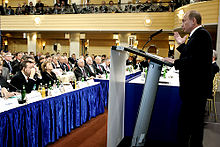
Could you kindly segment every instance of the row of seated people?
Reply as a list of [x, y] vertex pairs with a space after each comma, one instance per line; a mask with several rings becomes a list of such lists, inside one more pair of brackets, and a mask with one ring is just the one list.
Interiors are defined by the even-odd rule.
[[[7, 90], [16, 92], [18, 90], [22, 90], [24, 84], [27, 93], [30, 93], [33, 89], [35, 83], [37, 87], [41, 83], [49, 85], [49, 83], [53, 84], [58, 79], [57, 75], [54, 71], [54, 69], [59, 69], [63, 71], [63, 72], [68, 71], [72, 71], [75, 75], [76, 80], [80, 80], [83, 78], [85, 79], [94, 78], [104, 73], [110, 73], [110, 59], [105, 60], [101, 64], [102, 60], [101, 57], [97, 56], [94, 61], [88, 56], [85, 60], [82, 56], [78, 60], [74, 59], [74, 55], [68, 59], [71, 59], [75, 61], [68, 60], [67, 56], [56, 56], [58, 55], [44, 57], [46, 56], [35, 57], [27, 55], [23, 55], [21, 52], [17, 53], [13, 62], [11, 62], [12, 57], [10, 53], [5, 54], [0, 59], [0, 74], [1, 72], [0, 80], [0, 84], [5, 94], [2, 94], [6, 97], [10, 97], [12, 93]], [[10, 83], [6, 82], [10, 79]], [[13, 75], [10, 78], [9, 75]]]
[[148, 0], [144, 3], [137, 2], [136, 4], [132, 4], [131, 2], [128, 2], [128, 4], [116, 4], [111, 0], [110, 0], [108, 6], [104, 0], [101, 5], [94, 5], [89, 3], [88, 1], [86, 5], [80, 5], [76, 6], [75, 4], [71, 5], [66, 4], [64, 1], [57, 0], [57, 1], [53, 7], [45, 7], [43, 3], [39, 0], [38, 1], [35, 6], [30, 1], [28, 6], [25, 1], [22, 7], [20, 3], [18, 6], [15, 10], [10, 6], [4, 8], [4, 12], [2, 12], [2, 16], [4, 14], [3, 13], [7, 15], [29, 15], [27, 14], [33, 15], [54, 14], [66, 14], [79, 13], [83, 14], [88, 13], [119, 13], [150, 12], [156, 12], [173, 11], [177, 8], [187, 3], [183, 1], [180, 2], [176, 1], [171, 1], [168, 3], [163, 3], [159, 1], [159, 2], [152, 3], [151, 0]]

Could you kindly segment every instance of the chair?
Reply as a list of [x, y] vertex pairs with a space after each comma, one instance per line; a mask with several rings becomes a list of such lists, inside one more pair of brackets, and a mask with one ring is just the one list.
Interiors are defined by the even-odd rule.
[[213, 82], [212, 97], [213, 98], [209, 98], [207, 99], [208, 105], [208, 110], [209, 120], [212, 116], [211, 113], [215, 113], [214, 114], [215, 123], [217, 121], [217, 117], [216, 106], [216, 92], [218, 88], [220, 78], [220, 74], [218, 73], [217, 73], [214, 78]]

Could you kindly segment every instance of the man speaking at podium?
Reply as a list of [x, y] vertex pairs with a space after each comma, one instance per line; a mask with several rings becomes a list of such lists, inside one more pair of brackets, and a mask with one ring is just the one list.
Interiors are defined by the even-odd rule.
[[172, 62], [177, 70], [179, 70], [180, 90], [180, 96], [182, 103], [178, 123], [178, 136], [177, 134], [178, 142], [178, 147], [203, 147], [203, 134], [204, 114], [205, 110], [206, 100], [210, 95], [212, 81], [211, 78], [212, 52], [212, 42], [210, 34], [201, 26], [201, 15], [196, 11], [192, 10], [187, 12], [182, 19], [182, 28], [184, 32], [189, 33], [187, 44], [186, 41], [187, 36], [181, 37], [178, 32], [174, 32], [174, 36], [176, 41], [180, 46], [176, 49], [181, 53], [180, 58], [175, 60], [170, 58], [164, 58], [165, 61]]

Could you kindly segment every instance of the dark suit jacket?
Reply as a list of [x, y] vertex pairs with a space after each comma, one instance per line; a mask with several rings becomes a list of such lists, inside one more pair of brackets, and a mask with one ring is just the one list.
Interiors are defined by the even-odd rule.
[[212, 65], [212, 81], [214, 79], [215, 75], [215, 74], [219, 72], [219, 67], [215, 61]]
[[102, 65], [98, 65], [101, 67], [99, 69], [98, 66], [95, 62], [94, 64], [96, 72], [96, 74], [102, 74], [106, 73], [106, 71]]
[[0, 76], [0, 83], [1, 87], [10, 88], [10, 84], [8, 83], [4, 77]]
[[16, 74], [17, 72], [21, 70], [20, 65], [22, 63], [19, 62], [17, 63], [13, 66], [12, 74]]
[[[175, 60], [174, 65], [177, 70], [179, 70], [180, 90], [180, 96], [183, 102], [184, 101], [197, 102], [201, 100], [201, 99], [197, 99], [203, 97], [202, 101], [203, 100], [204, 100], [210, 96], [212, 82], [211, 77], [212, 55], [212, 40], [210, 34], [205, 29], [201, 27], [196, 30], [192, 35], [187, 43], [188, 44], [182, 44], [177, 48], [178, 50], [181, 54], [179, 59]], [[186, 98], [190, 96], [192, 97], [193, 94], [194, 98], [192, 99], [188, 99]]]
[[20, 62], [16, 59], [17, 60], [15, 60], [11, 63], [12, 67], [18, 63]]
[[[29, 93], [32, 91], [34, 84], [36, 84], [36, 81], [32, 79], [29, 79], [27, 83], [25, 79], [25, 78], [21, 71], [20, 71], [13, 77], [12, 78], [10, 84], [12, 84], [14, 86], [13, 88], [12, 86], [11, 91], [16, 91], [16, 89], [17, 88], [18, 90], [22, 90], [24, 84], [25, 86], [26, 92]], [[14, 87], [15, 87], [17, 87], [15, 88]]]
[[70, 57], [69, 56], [68, 60], [71, 64], [75, 64], [76, 62], [76, 60], [74, 58]]
[[56, 82], [57, 79], [56, 74], [54, 72], [50, 72], [52, 73], [50, 74], [46, 72], [42, 72], [42, 78], [43, 84], [47, 84], [49, 87], [49, 82], [51, 81], [52, 86], [54, 82], [54, 79]]
[[85, 70], [87, 70], [87, 72], [89, 75], [89, 77], [94, 76], [92, 77], [96, 77], [96, 69], [94, 65], [93, 64], [91, 65], [94, 71], [93, 73], [92, 71], [88, 65], [85, 66]]
[[[5, 67], [9, 69], [10, 72], [10, 68], [8, 63], [4, 60], [3, 63], [3, 67]], [[12, 63], [10, 61], [11, 69], [12, 67]]]
[[[85, 75], [83, 75], [82, 71], [78, 66], [74, 71], [77, 81], [80, 81], [82, 78], [83, 77], [85, 81], [88, 74], [86, 69], [85, 71]], [[85, 69], [85, 68], [84, 67], [84, 69]]]

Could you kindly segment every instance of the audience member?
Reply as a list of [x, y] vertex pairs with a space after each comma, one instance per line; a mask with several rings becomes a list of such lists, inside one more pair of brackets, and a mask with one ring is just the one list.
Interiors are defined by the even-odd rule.
[[214, 79], [215, 75], [215, 74], [219, 72], [219, 67], [216, 62], [217, 58], [217, 53], [214, 49], [213, 51], [213, 55], [212, 62], [212, 81]]
[[107, 73], [110, 73], [110, 59], [105, 59], [103, 63], [101, 64], [104, 68]]
[[34, 63], [33, 63], [30, 61], [26, 60], [21, 63], [21, 71], [20, 71], [13, 77], [12, 77], [11, 81], [11, 85], [13, 85], [13, 87], [11, 87], [11, 90], [14, 91], [18, 90], [22, 90], [24, 84], [27, 93], [30, 93], [32, 91], [34, 84], [38, 83], [34, 80], [35, 71], [36, 72], [34, 67]]
[[102, 1], [102, 3], [100, 7], [99, 6], [99, 11], [102, 13], [107, 13], [108, 11], [108, 7], [106, 6], [106, 2], [104, 1]]
[[83, 59], [79, 59], [77, 63], [78, 65], [76, 69], [74, 71], [77, 81], [81, 81], [82, 79], [86, 80], [88, 76], [87, 70], [85, 70], [84, 65], [85, 67], [85, 63]]
[[94, 64], [93, 65], [93, 61], [91, 57], [87, 57], [86, 59], [86, 63], [87, 63], [85, 67], [86, 71], [87, 70], [89, 78], [90, 77], [96, 77], [96, 68]]
[[102, 74], [106, 73], [105, 69], [104, 68], [101, 64], [101, 57], [99, 56], [98, 55], [95, 59], [95, 65], [97, 74]]
[[3, 67], [4, 67], [8, 68], [10, 73], [12, 73], [12, 65], [11, 60], [12, 62], [12, 57], [11, 53], [8, 53], [4, 55]]
[[49, 85], [49, 83], [53, 85], [55, 80], [56, 82], [57, 80], [56, 74], [52, 71], [53, 69], [52, 63], [49, 61], [47, 61], [43, 63], [41, 69], [42, 67], [42, 78], [43, 84], [45, 84]]

